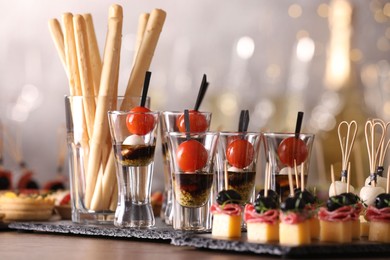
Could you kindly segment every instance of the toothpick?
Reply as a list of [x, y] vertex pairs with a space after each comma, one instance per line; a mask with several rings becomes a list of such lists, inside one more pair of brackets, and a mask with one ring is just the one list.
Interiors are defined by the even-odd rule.
[[296, 160], [294, 160], [294, 171], [296, 183], [296, 187], [299, 188], [300, 188], [299, 181], [298, 172], [297, 167]]
[[304, 169], [304, 161], [301, 165], [301, 190], [302, 192], [305, 188], [304, 175], [305, 174]]
[[293, 182], [292, 173], [291, 171], [293, 170], [289, 167], [288, 168], [288, 177], [289, 181], [290, 195], [291, 197], [294, 196]]
[[273, 164], [269, 163], [268, 168], [268, 178], [267, 189], [271, 189], [271, 176], [272, 172], [271, 174], [272, 165]]
[[333, 186], [335, 196], [336, 194], [337, 196], [336, 186], [335, 179], [334, 170], [333, 163], [331, 166], [331, 178]]
[[228, 176], [227, 165], [227, 161], [225, 161], [224, 165], [224, 169], [225, 185], [225, 190], [228, 190]]
[[387, 177], [386, 194], [387, 193], [389, 193], [390, 191], [390, 166], [388, 166]]
[[351, 165], [349, 161], [348, 165], [347, 178], [347, 188], [346, 192], [349, 193], [350, 191], [350, 169]]
[[264, 192], [264, 197], [267, 197], [268, 195], [268, 191], [269, 175], [269, 164], [267, 161], [266, 165], [265, 174]]

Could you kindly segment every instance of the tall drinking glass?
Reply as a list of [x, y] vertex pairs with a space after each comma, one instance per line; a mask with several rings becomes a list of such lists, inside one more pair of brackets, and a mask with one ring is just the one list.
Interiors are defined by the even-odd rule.
[[217, 170], [218, 174], [217, 187], [217, 192], [226, 189], [232, 189], [239, 193], [244, 203], [253, 202], [254, 198], [256, 173], [256, 168], [261, 138], [261, 134], [253, 132], [220, 132], [219, 136], [217, 157], [218, 159], [218, 166]]
[[[172, 225], [173, 217], [173, 205], [172, 201], [173, 199], [172, 182], [170, 166], [170, 155], [168, 147], [168, 132], [179, 132], [184, 130], [182, 124], [183, 116], [184, 112], [174, 111], [163, 111], [160, 115], [160, 132], [162, 147], [162, 151], [164, 171], [164, 183], [165, 181], [164, 190], [163, 203], [161, 211], [161, 217], [167, 225]], [[207, 131], [209, 130], [212, 114], [209, 112], [197, 112], [202, 116], [204, 120], [199, 120], [199, 125], [195, 126], [197, 131], [202, 130], [201, 132]]]
[[[108, 123], [107, 112], [121, 107], [124, 100], [124, 97], [108, 97], [104, 96], [94, 97], [72, 96], [65, 96], [65, 104], [67, 135], [67, 140], [69, 155], [69, 169], [72, 212], [72, 221], [77, 223], [88, 224], [112, 224], [114, 220], [114, 215], [117, 204], [117, 184], [114, 159]], [[132, 97], [126, 99], [127, 104], [131, 107], [140, 103], [140, 97]], [[151, 100], [147, 98], [146, 103], [148, 106]], [[96, 122], [100, 127], [95, 127]]]
[[272, 189], [278, 193], [283, 201], [289, 194], [289, 189], [288, 172], [290, 169], [294, 176], [295, 170], [295, 164], [297, 167], [297, 178], [293, 178], [293, 185], [296, 186], [301, 179], [301, 166], [303, 163], [304, 177], [305, 184], [307, 182], [310, 163], [310, 157], [314, 140], [314, 134], [301, 133], [297, 138], [294, 133], [264, 133], [264, 141], [266, 153], [266, 159], [271, 165], [271, 183]]
[[115, 214], [114, 225], [121, 227], [134, 227], [147, 228], [153, 226], [155, 222], [151, 204], [151, 189], [153, 173], [154, 160], [154, 156], [157, 134], [157, 129], [159, 118], [159, 112], [138, 112], [110, 111], [108, 114], [113, 147], [115, 154], [118, 185], [118, 203]]
[[187, 133], [168, 132], [169, 148], [171, 161], [172, 181], [174, 211], [173, 220], [173, 228], [177, 230], [194, 230], [198, 231], [211, 229], [211, 215], [209, 211], [211, 203], [210, 197], [215, 174], [214, 169], [216, 145], [217, 145], [218, 133], [214, 132], [196, 133]]

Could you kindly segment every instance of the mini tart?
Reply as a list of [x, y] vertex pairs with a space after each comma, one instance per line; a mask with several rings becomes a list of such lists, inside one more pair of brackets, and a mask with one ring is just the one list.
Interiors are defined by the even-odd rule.
[[369, 206], [366, 211], [366, 218], [369, 222], [369, 227], [368, 240], [371, 241], [390, 243], [390, 207], [387, 207], [379, 209], [373, 206]]
[[248, 241], [253, 242], [262, 242], [279, 241], [279, 210], [275, 209], [270, 209], [263, 213], [258, 213], [255, 208], [252, 204], [246, 204], [244, 211], [244, 219], [247, 225], [247, 235]]
[[333, 211], [328, 211], [326, 207], [321, 207], [318, 214], [318, 217], [320, 221], [320, 241], [327, 242], [348, 243], [352, 241], [352, 216], [356, 210], [352, 206], [348, 205], [349, 206], [343, 206]]
[[5, 192], [0, 198], [0, 214], [5, 214], [4, 221], [17, 220], [46, 220], [50, 218], [53, 212], [54, 204], [54, 200], [45, 196], [41, 195], [18, 195], [12, 192]]
[[280, 244], [285, 245], [290, 245], [294, 246], [310, 244], [311, 242], [310, 223], [307, 212], [305, 210], [301, 211], [294, 211], [290, 210], [292, 211], [280, 212], [279, 238]]
[[220, 206], [217, 204], [213, 204], [210, 209], [211, 213], [213, 214], [212, 235], [213, 237], [228, 238], [237, 238], [241, 237], [242, 209], [240, 205], [236, 204], [227, 204]]

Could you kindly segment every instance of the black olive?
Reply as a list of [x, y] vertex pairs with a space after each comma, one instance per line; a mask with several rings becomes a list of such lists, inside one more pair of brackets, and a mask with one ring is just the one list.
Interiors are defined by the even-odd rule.
[[295, 210], [300, 210], [305, 208], [305, 202], [300, 198], [295, 196], [293, 197], [288, 197], [285, 201], [281, 203], [280, 207], [282, 211]]
[[344, 199], [342, 199], [342, 204], [345, 205], [352, 205], [356, 204], [360, 200], [358, 196], [355, 194], [350, 192], [348, 193], [343, 193], [338, 196], [340, 196]]
[[279, 200], [275, 200], [274, 198], [270, 197], [258, 197], [255, 201], [255, 208], [257, 213], [263, 213], [268, 210], [271, 209], [277, 209], [279, 206]]
[[390, 193], [382, 193], [377, 196], [375, 200], [375, 207], [379, 209], [387, 207], [390, 207]]
[[219, 205], [222, 205], [226, 203], [240, 204], [242, 203], [242, 199], [241, 197], [236, 191], [232, 190], [223, 190], [218, 193], [216, 200]]
[[39, 189], [39, 185], [34, 180], [30, 180], [26, 185], [26, 189]]
[[338, 195], [330, 197], [327, 201], [327, 207], [328, 211], [333, 211], [343, 206], [344, 206], [343, 201], [343, 197], [339, 195]]
[[303, 200], [305, 204], [312, 204], [316, 203], [317, 199], [316, 198], [312, 193], [305, 189], [306, 190], [301, 191], [300, 189], [296, 189], [295, 192], [295, 196], [299, 197]]
[[[275, 200], [279, 201], [280, 200], [279, 195], [276, 191], [272, 190], [268, 190], [268, 194], [267, 197], [271, 197]], [[263, 189], [259, 191], [256, 197], [256, 199], [261, 198], [259, 197], [264, 197], [264, 189]]]
[[10, 180], [5, 176], [1, 176], [0, 179], [0, 190], [6, 190], [10, 189]]

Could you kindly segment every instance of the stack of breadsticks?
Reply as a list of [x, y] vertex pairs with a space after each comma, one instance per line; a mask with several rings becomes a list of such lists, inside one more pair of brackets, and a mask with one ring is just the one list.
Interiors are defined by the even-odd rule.
[[[79, 142], [84, 152], [83, 164], [85, 175], [85, 184], [75, 180], [74, 185], [86, 185], [81, 190], [86, 190], [83, 203], [86, 209], [95, 211], [106, 210], [115, 210], [117, 203], [117, 184], [115, 170], [115, 159], [112, 148], [108, 125], [107, 112], [117, 108], [118, 84], [120, 57], [123, 16], [122, 6], [114, 4], [110, 6], [108, 20], [108, 28], [103, 59], [101, 59], [91, 14], [75, 15], [65, 12], [62, 17], [62, 28], [58, 19], [50, 19], [49, 24], [50, 32], [69, 80], [70, 96], [82, 96], [83, 101], [80, 114], [83, 121], [84, 130]], [[120, 110], [129, 110], [134, 105], [129, 102], [131, 97], [140, 96], [145, 74], [149, 69], [165, 19], [166, 13], [159, 9], [154, 9], [150, 14], [144, 13], [140, 15], [139, 20], [135, 52], [133, 66]], [[75, 107], [71, 107], [72, 113], [77, 112]]]

